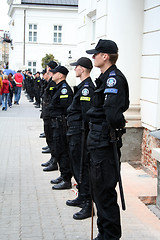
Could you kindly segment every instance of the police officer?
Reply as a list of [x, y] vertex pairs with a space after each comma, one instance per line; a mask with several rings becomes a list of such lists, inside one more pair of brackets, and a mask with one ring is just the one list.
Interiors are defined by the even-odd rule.
[[35, 106], [36, 104], [35, 108], [40, 108], [40, 97], [41, 85], [41, 81], [42, 81], [40, 76], [40, 72], [37, 72], [35, 76], [35, 96], [36, 102]]
[[95, 87], [90, 77], [90, 73], [93, 67], [92, 63], [90, 59], [85, 57], [81, 57], [78, 61], [70, 64], [71, 66], [75, 66], [76, 77], [80, 77], [81, 82], [74, 90], [74, 96], [73, 100], [71, 104], [67, 109], [68, 115], [67, 119], [69, 128], [67, 133], [69, 140], [69, 146], [71, 161], [72, 172], [75, 179], [77, 183], [78, 193], [77, 199], [65, 201], [68, 206], [76, 206], [83, 208], [78, 212], [73, 215], [73, 219], [83, 219], [87, 218], [91, 216], [92, 209], [91, 198], [89, 183], [89, 168], [88, 163], [89, 163], [86, 144], [86, 140], [89, 128], [88, 125], [89, 122], [86, 113], [89, 109], [91, 105], [91, 102]]
[[[43, 84], [47, 86], [48, 83], [54, 85], [56, 85], [52, 80], [51, 72], [48, 70], [53, 69], [57, 66], [57, 63], [55, 61], [51, 61], [47, 64], [46, 69], [46, 74], [44, 74], [48, 77], [47, 78], [49, 77], [49, 81], [45, 81], [45, 84]], [[53, 167], [51, 163], [51, 168], [49, 167], [50, 163], [50, 161], [45, 162], [47, 163], [42, 164], [42, 166], [46, 166], [48, 168], [43, 169], [43, 171], [50, 171], [54, 170], [52, 169]], [[42, 153], [50, 153], [53, 154], [53, 152], [51, 153], [51, 151], [49, 147], [50, 146], [45, 146], [47, 147], [43, 147]], [[49, 121], [48, 119], [46, 122], [45, 120], [45, 126], [48, 122], [49, 126], [51, 124], [49, 123], [51, 120]], [[45, 136], [46, 137], [44, 133], [41, 133], [40, 136], [41, 137]], [[41, 90], [43, 91], [42, 88]], [[42, 97], [43, 99], [43, 96]], [[51, 131], [52, 133], [52, 130]]]
[[33, 100], [35, 96], [34, 85], [34, 80], [32, 74], [32, 72], [28, 71], [28, 94], [30, 98], [29, 102], [34, 102], [34, 100]]
[[[86, 51], [89, 54], [93, 54], [94, 66], [100, 68], [101, 74], [97, 80], [96, 78], [96, 88], [93, 99], [93, 105], [87, 113], [90, 118], [90, 129], [87, 141], [91, 159], [90, 166], [91, 183], [92, 187], [93, 198], [97, 208], [97, 214], [98, 218], [97, 223], [99, 232], [95, 240], [119, 240], [121, 236], [121, 228], [119, 207], [117, 203], [117, 194], [115, 189], [118, 181], [118, 174], [117, 174], [113, 148], [110, 137], [110, 131], [113, 129], [122, 129], [125, 125], [125, 120], [123, 114], [129, 107], [129, 93], [127, 81], [124, 75], [115, 65], [118, 57], [118, 48], [115, 42], [108, 40], [104, 40], [100, 39], [98, 43], [94, 49]], [[121, 138], [118, 139], [117, 149], [120, 157]]]
[[[47, 69], [46, 68], [43, 72], [43, 77], [46, 83], [46, 87], [45, 87], [43, 95], [42, 110], [41, 117], [43, 118], [44, 124], [44, 132], [46, 137], [46, 141], [48, 146], [51, 151], [51, 156], [50, 160], [45, 163], [42, 163], [41, 166], [47, 167], [42, 170], [45, 171], [51, 171], [58, 170], [58, 167], [56, 159], [55, 159], [53, 142], [52, 127], [50, 115], [49, 106], [50, 103], [53, 95], [53, 91], [56, 84], [55, 83], [52, 79], [47, 71]], [[55, 66], [57, 65], [55, 62]]]
[[49, 70], [53, 74], [52, 79], [56, 84], [51, 102], [49, 107], [50, 109], [50, 115], [52, 120], [53, 138], [54, 145], [55, 157], [59, 165], [61, 176], [56, 179], [51, 180], [51, 183], [55, 184], [57, 184], [52, 187], [52, 189], [67, 189], [71, 188], [71, 179], [72, 175], [71, 173], [68, 147], [66, 134], [67, 128], [66, 118], [68, 106], [72, 103], [73, 93], [70, 87], [66, 81], [66, 77], [68, 73], [68, 69], [63, 66], [58, 66], [54, 69]]

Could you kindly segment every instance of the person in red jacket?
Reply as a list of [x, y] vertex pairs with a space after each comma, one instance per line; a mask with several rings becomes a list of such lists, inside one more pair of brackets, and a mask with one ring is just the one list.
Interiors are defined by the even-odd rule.
[[8, 77], [9, 76], [5, 75], [3, 77], [2, 95], [2, 110], [8, 111], [7, 110], [7, 106], [9, 95], [9, 85], [10, 85], [12, 89], [12, 85], [13, 84], [9, 83]]
[[23, 77], [20, 70], [18, 71], [17, 72], [14, 76], [14, 80], [16, 84], [15, 93], [15, 98], [14, 101], [15, 99], [14, 104], [15, 104], [19, 105], [19, 101], [21, 96], [21, 91], [22, 87]]

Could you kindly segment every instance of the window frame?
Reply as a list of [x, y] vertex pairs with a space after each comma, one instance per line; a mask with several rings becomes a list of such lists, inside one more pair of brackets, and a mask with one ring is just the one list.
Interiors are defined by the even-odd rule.
[[[38, 24], [34, 23], [28, 23], [28, 42], [31, 43], [37, 43], [37, 39], [38, 31], [37, 32], [38, 28]], [[30, 27], [31, 25], [31, 29]], [[36, 29], [35, 27], [36, 25]]]
[[[62, 44], [62, 35], [63, 25], [61, 24], [54, 24], [53, 27], [53, 43], [56, 44]], [[57, 29], [54, 28], [57, 27]], [[61, 28], [61, 29], [58, 28], [62, 27]], [[55, 41], [56, 38], [57, 41]], [[59, 40], [60, 38], [60, 42]]]
[[[32, 72], [32, 74], [35, 74], [37, 71], [37, 61], [35, 60], [28, 60], [27, 62], [28, 70]], [[31, 65], [28, 64], [31, 63]], [[35, 62], [35, 67], [34, 65]]]

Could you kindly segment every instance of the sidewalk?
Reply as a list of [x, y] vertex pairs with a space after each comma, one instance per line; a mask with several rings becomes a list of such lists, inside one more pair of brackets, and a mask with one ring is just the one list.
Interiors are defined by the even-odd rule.
[[[90, 234], [91, 230], [91, 218], [80, 221], [73, 220], [72, 215], [81, 209], [64, 205], [66, 200], [75, 198], [75, 193], [71, 190], [54, 191], [51, 187], [50, 180], [59, 176], [58, 171], [43, 173], [41, 163], [49, 160], [50, 154], [41, 154], [41, 147], [46, 146], [45, 139], [40, 139], [39, 134], [44, 131], [42, 121], [39, 117], [40, 114], [39, 109], [34, 108], [33, 104], [28, 102], [23, 92], [19, 107], [16, 105], [6, 111], [0, 111], [0, 240], [87, 240], [91, 239]], [[157, 179], [150, 176], [142, 170], [136, 170], [127, 163], [122, 163], [122, 174], [127, 210], [121, 212], [123, 236], [122, 240], [160, 240], [160, 220], [140, 201], [139, 196], [156, 196]], [[94, 217], [94, 238], [97, 233], [96, 224], [96, 217]]]

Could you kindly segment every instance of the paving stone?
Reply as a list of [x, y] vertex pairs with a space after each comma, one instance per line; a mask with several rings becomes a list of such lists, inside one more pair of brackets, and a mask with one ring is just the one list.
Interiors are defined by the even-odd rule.
[[[41, 153], [42, 147], [46, 146], [45, 139], [39, 138], [39, 134], [43, 131], [43, 121], [39, 118], [40, 114], [39, 109], [35, 109], [32, 103], [29, 103], [23, 93], [19, 106], [14, 106], [6, 112], [0, 111], [0, 124], [1, 128], [0, 141], [0, 233], [0, 240], [87, 240], [91, 239], [91, 218], [81, 221], [77, 221], [72, 218], [73, 214], [81, 209], [69, 207], [65, 204], [66, 200], [76, 198], [75, 194], [72, 190], [54, 191], [51, 188], [50, 180], [59, 177], [59, 171], [44, 173], [40, 163], [49, 161], [50, 155]], [[141, 196], [156, 196], [156, 190], [157, 186], [156, 179], [149, 176], [142, 170], [136, 170], [127, 163], [122, 163], [122, 177], [127, 208], [126, 212], [121, 210], [122, 229], [123, 233], [122, 240], [160, 240], [160, 223], [156, 215], [143, 204], [139, 198]], [[97, 234], [96, 219], [96, 215], [93, 220], [94, 224], [93, 232], [95, 238]], [[75, 180], [72, 178], [73, 188], [75, 191]]]

